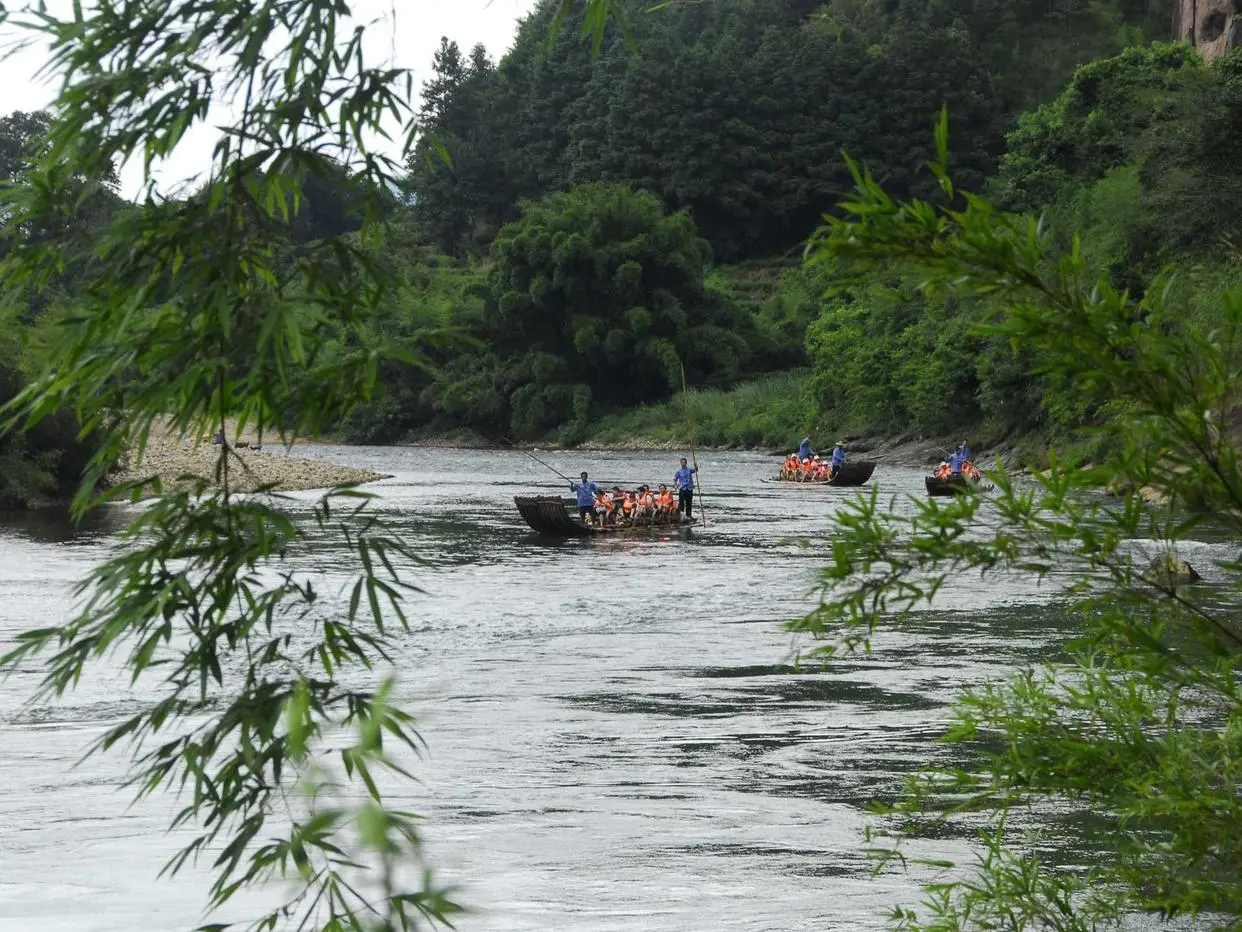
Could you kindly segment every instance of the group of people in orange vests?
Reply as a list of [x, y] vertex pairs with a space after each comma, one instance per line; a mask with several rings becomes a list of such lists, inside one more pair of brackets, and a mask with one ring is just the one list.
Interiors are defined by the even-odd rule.
[[978, 480], [982, 478], [981, 472], [974, 464], [968, 443], [964, 438], [948, 460], [941, 462], [933, 474], [936, 479], [947, 480], [956, 477], [963, 476], [972, 480]]
[[814, 481], [826, 481], [832, 478], [835, 471], [830, 461], [824, 460], [817, 454], [806, 460], [800, 460], [796, 454], [790, 454], [782, 465], [780, 479], [803, 482]]
[[789, 455], [782, 466], [780, 478], [784, 480], [801, 482], [830, 480], [845, 463], [847, 455], [844, 442], [839, 440], [834, 446], [830, 460], [822, 458], [811, 448], [809, 437], [803, 439], [798, 451]]
[[570, 481], [570, 488], [575, 494], [580, 519], [585, 523], [614, 525], [627, 524], [677, 523], [683, 520], [693, 520], [693, 513], [696, 466], [692, 467], [683, 456], [673, 478], [677, 493], [661, 482], [656, 490], [647, 485], [639, 486], [636, 491], [629, 491], [615, 485], [610, 491], [590, 480], [587, 472], [583, 471], [578, 482]]
[[637, 490], [631, 491], [615, 486], [610, 490], [602, 489], [596, 492], [594, 500], [595, 514], [586, 513], [582, 515], [584, 521], [609, 525], [620, 524], [638, 524], [655, 521], [663, 522], [672, 520], [678, 513], [678, 499], [664, 483], [654, 490], [648, 485], [641, 485]]

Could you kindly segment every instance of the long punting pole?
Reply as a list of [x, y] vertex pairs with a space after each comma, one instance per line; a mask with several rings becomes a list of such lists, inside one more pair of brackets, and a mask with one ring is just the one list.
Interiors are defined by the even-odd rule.
[[680, 363], [683, 388], [683, 401], [686, 413], [690, 438], [691, 461], [695, 471], [695, 492], [698, 500], [703, 526], [707, 525], [706, 513], [704, 505], [701, 484], [701, 477], [698, 470], [694, 438], [695, 434], [692, 416], [688, 398], [688, 393], [684, 367], [684, 363]]
[[563, 479], [567, 482], [573, 483], [574, 481], [557, 470], [529, 451], [523, 448], [515, 446], [515, 448]]

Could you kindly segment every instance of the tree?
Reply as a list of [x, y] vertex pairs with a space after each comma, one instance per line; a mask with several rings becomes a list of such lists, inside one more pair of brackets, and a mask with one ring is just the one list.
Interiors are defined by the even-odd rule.
[[511, 360], [513, 426], [524, 435], [568, 420], [584, 420], [590, 406], [611, 407], [661, 399], [680, 386], [682, 361], [695, 380], [710, 372], [725, 375], [743, 362], [749, 349], [729, 308], [703, 287], [710, 252], [685, 213], [666, 215], [658, 198], [620, 185], [593, 184], [526, 204], [518, 221], [503, 228], [493, 244], [492, 298], [485, 317], [488, 344], [501, 360]]
[[[1242, 631], [1228, 602], [1195, 587], [1177, 551], [1179, 540], [1205, 524], [1242, 532], [1242, 466], [1238, 453], [1239, 340], [1242, 330], [1242, 289], [1223, 294], [1215, 328], [1199, 328], [1160, 286], [1137, 296], [1115, 290], [1092, 274], [1081, 251], [1064, 251], [1039, 221], [999, 213], [988, 201], [971, 196], [962, 209], [893, 200], [872, 178], [858, 174], [856, 194], [819, 233], [813, 248], [862, 278], [899, 260], [909, 265], [927, 292], [985, 296], [998, 306], [1002, 336], [1035, 350], [1041, 371], [1110, 410], [1111, 454], [1088, 469], [1057, 459], [1033, 490], [998, 466], [988, 474], [998, 491], [990, 503], [970, 494], [945, 505], [930, 502], [903, 516], [885, 510], [876, 493], [856, 500], [833, 524], [833, 562], [822, 575], [822, 605], [793, 628], [828, 642], [817, 649], [829, 655], [869, 649], [871, 633], [925, 608], [951, 575], [964, 572], [1033, 574], [1057, 587], [1066, 609], [1080, 619], [1083, 632], [1056, 657], [960, 697], [947, 739], [964, 745], [976, 763], [947, 774], [930, 767], [911, 781], [909, 795], [870, 836], [877, 857], [900, 856], [900, 841], [933, 821], [986, 815], [978, 863], [929, 886], [923, 911], [900, 910], [897, 925], [909, 929], [1096, 929], [1142, 909], [1165, 917], [1211, 913], [1214, 926], [1236, 928], [1242, 916], [1240, 764], [1238, 749], [1242, 704], [1235, 670], [1242, 655]], [[1050, 803], [1107, 817], [1107, 837], [1092, 839], [1110, 851], [1081, 873], [1057, 872], [1036, 851], [1074, 841], [1087, 823], [1044, 825], [1039, 846], [1024, 845], [1005, 830]], [[949, 195], [947, 121], [941, 123], [934, 173]], [[1242, 563], [1230, 559], [1217, 564], [1225, 592], [1242, 586]], [[1115, 501], [1088, 492], [1106, 483], [1135, 490]], [[1134, 543], [1146, 539], [1158, 552], [1151, 562]], [[1138, 489], [1162, 503], [1151, 507]]]
[[[650, 4], [625, 0], [630, 41], [617, 28], [601, 32], [601, 55], [594, 61], [569, 33], [548, 44], [547, 24], [574, 4], [543, 0], [520, 26], [516, 41], [487, 82], [483, 107], [460, 99], [432, 120], [452, 125], [454, 166], [487, 148], [482, 177], [463, 167], [411, 179], [418, 196], [461, 205], [463, 222], [434, 225], [439, 242], [484, 238], [513, 216], [518, 202], [599, 180], [630, 184], [660, 196], [670, 210], [688, 209], [718, 258], [731, 260], [777, 255], [798, 247], [851, 184], [838, 156], [843, 146], [868, 163], [898, 193], [927, 196], [929, 180], [916, 172], [929, 153], [924, 146], [926, 114], [948, 104], [963, 142], [953, 167], [960, 178], [976, 187], [992, 171], [1017, 114], [1055, 94], [1077, 65], [1166, 31], [1160, 3], [1143, 0], [890, 0], [747, 0], [737, 3], [662, 4], [660, 15], [647, 15]], [[459, 51], [451, 69], [439, 53], [433, 67], [456, 76], [446, 84], [456, 88], [463, 80]]]
[[[82, 609], [68, 622], [22, 633], [0, 660], [4, 672], [39, 663], [42, 697], [63, 695], [102, 656], [120, 657], [134, 680], [157, 681], [157, 696], [107, 732], [91, 751], [129, 750], [136, 793], [175, 789], [182, 805], [171, 822], [191, 837], [167, 867], [174, 874], [200, 855], [213, 858], [209, 914], [248, 887], [273, 878], [296, 881], [290, 898], [255, 922], [256, 929], [385, 930], [444, 922], [458, 909], [421, 863], [421, 840], [414, 816], [387, 806], [376, 778], [384, 769], [402, 776], [399, 747], [417, 748], [409, 714], [392, 705], [390, 686], [341, 673], [388, 660], [392, 626], [403, 627], [412, 553], [367, 513], [365, 493], [333, 489], [302, 522], [279, 496], [238, 497], [231, 490], [238, 462], [228, 446], [220, 447], [215, 482], [169, 487], [152, 477], [106, 489], [118, 461], [130, 451], [139, 459], [151, 431], [170, 429], [199, 437], [235, 419], [290, 439], [315, 433], [371, 399], [384, 347], [367, 344], [368, 326], [393, 280], [366, 249], [383, 229], [383, 211], [399, 165], [372, 147], [386, 115], [410, 116], [393, 70], [368, 66], [347, 2], [296, 0], [276, 8], [243, 0], [153, 0], [118, 16], [109, 8], [77, 8], [64, 20], [40, 6], [9, 14], [6, 23], [48, 41], [50, 70], [63, 80], [27, 184], [3, 188], [0, 211], [16, 229], [32, 229], [105, 179], [110, 166], [134, 159], [147, 168], [170, 155], [222, 99], [243, 103], [216, 143], [205, 197], [165, 202], [148, 187], [143, 203], [111, 215], [89, 244], [59, 225], [45, 237], [16, 239], [0, 265], [0, 289], [10, 299], [53, 284], [67, 263], [81, 262], [86, 283], [63, 322], [49, 362], [5, 409], [6, 429], [32, 428], [68, 405], [99, 443], [73, 501], [76, 515], [107, 502], [151, 493], [155, 499], [131, 520], [117, 553], [91, 572], [78, 589]], [[288, 223], [305, 180], [346, 165], [364, 204], [358, 233], [311, 242], [287, 262]], [[338, 600], [289, 568], [283, 557], [319, 534], [340, 534], [358, 555], [355, 583]], [[183, 41], [147, 41], [172, 23]], [[602, 27], [611, 2], [590, 0]], [[337, 340], [350, 350], [330, 356], [328, 346]]]

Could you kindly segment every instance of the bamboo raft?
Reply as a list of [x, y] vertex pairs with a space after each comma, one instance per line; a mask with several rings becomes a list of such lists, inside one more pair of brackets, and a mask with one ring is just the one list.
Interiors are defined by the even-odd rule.
[[971, 492], [981, 492], [992, 491], [994, 487], [990, 485], [984, 485], [975, 480], [970, 480], [963, 476], [959, 475], [945, 479], [929, 476], [925, 477], [926, 492], [930, 496], [950, 496], [964, 494]]
[[827, 485], [843, 487], [860, 486], [866, 483], [871, 477], [876, 467], [875, 463], [870, 461], [846, 462], [831, 479], [822, 479], [800, 480], [778, 476], [774, 481], [803, 485]]
[[574, 499], [567, 500], [559, 496], [515, 496], [515, 504], [522, 517], [533, 530], [545, 535], [565, 537], [583, 537], [595, 535], [618, 535], [667, 531], [688, 531], [696, 522], [685, 520], [680, 514], [664, 519], [644, 519], [641, 523], [613, 525], [593, 525], [582, 522], [571, 508], [576, 506]]

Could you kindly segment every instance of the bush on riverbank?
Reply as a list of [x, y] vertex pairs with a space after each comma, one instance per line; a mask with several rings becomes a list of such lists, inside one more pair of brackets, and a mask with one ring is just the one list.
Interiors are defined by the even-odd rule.
[[729, 390], [691, 390], [659, 405], [642, 406], [627, 412], [606, 416], [583, 437], [562, 439], [586, 440], [610, 444], [687, 443], [692, 425], [696, 442], [702, 445], [783, 450], [820, 426], [815, 422], [808, 375], [804, 370], [767, 376]]
[[[27, 432], [9, 431], [0, 432], [0, 510], [19, 510], [51, 498], [65, 497], [71, 493], [95, 448], [95, 440], [82, 441], [78, 436], [79, 426], [71, 411], [61, 411], [49, 416]], [[44, 312], [33, 326], [21, 324], [15, 309], [0, 312], [0, 405], [7, 403], [21, 392], [27, 384], [27, 372], [39, 356], [37, 331], [50, 312]]]

